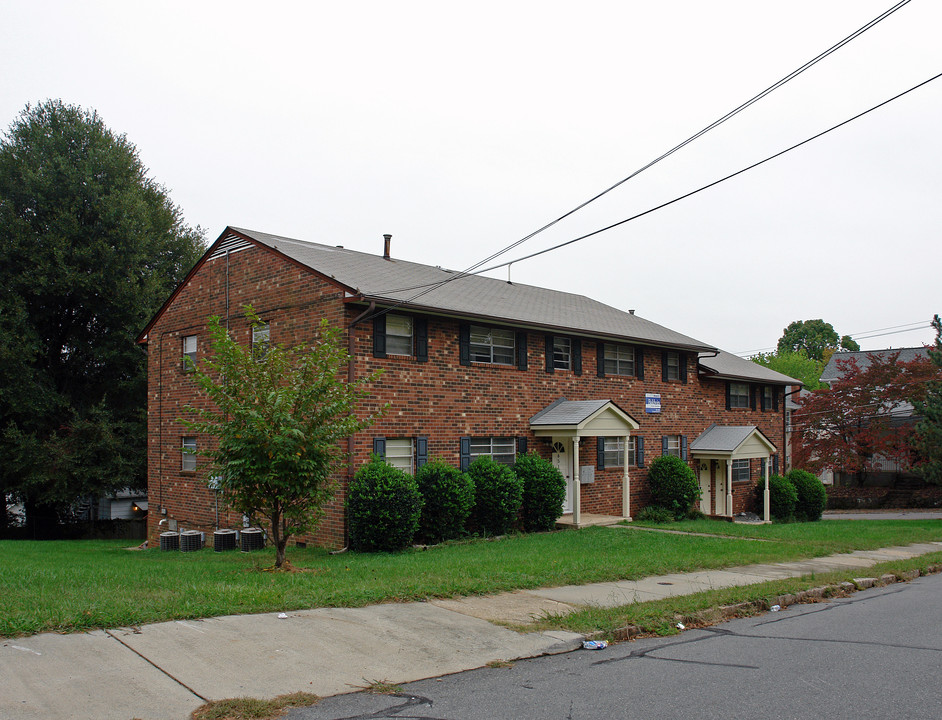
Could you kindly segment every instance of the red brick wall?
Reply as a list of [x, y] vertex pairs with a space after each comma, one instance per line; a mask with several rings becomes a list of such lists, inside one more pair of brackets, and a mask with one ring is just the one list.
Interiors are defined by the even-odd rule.
[[[712, 423], [758, 426], [777, 447], [782, 448], [782, 411], [725, 410], [725, 382], [698, 378], [695, 353], [686, 354], [688, 383], [661, 381], [661, 350], [644, 348], [644, 380], [617, 376], [597, 377], [596, 359], [600, 344], [582, 339], [582, 376], [566, 370], [546, 373], [544, 333], [528, 332], [528, 369], [478, 363], [459, 365], [458, 320], [432, 317], [428, 319], [429, 362], [391, 355], [383, 360], [372, 357], [372, 323], [367, 321], [354, 327], [356, 377], [381, 369], [372, 397], [362, 403], [364, 413], [390, 403], [384, 417], [354, 439], [352, 471], [368, 460], [374, 437], [429, 437], [429, 455], [459, 465], [459, 437], [527, 436], [528, 447], [550, 458], [550, 443], [529, 434], [529, 418], [562, 395], [570, 400], [610, 399], [642, 425], [636, 434], [645, 438], [645, 466], [661, 454], [661, 435], [685, 435], [690, 443]], [[181, 368], [182, 335], [198, 334], [200, 357], [207, 351], [206, 317], [226, 314], [226, 258], [205, 262], [149, 332], [149, 464], [150, 536], [152, 541], [162, 529], [159, 519], [175, 519], [181, 526], [210, 532], [217, 527], [242, 527], [241, 517], [216, 508], [214, 493], [206, 488], [198, 473], [181, 473], [181, 437], [189, 434], [179, 422], [185, 404], [195, 402], [194, 386]], [[365, 307], [344, 305], [340, 288], [267, 251], [255, 248], [232, 254], [228, 265], [231, 326], [237, 337], [248, 344], [249, 332], [240, 307], [250, 302], [262, 318], [271, 323], [271, 342], [292, 344], [310, 338], [322, 317], [345, 328]], [[622, 469], [595, 470], [595, 482], [581, 487], [582, 512], [621, 514]], [[344, 544], [343, 483], [339, 477], [337, 492], [312, 540], [334, 547]], [[648, 501], [646, 468], [630, 468], [632, 514]], [[734, 485], [734, 512], [755, 508], [752, 482]], [[580, 448], [581, 465], [596, 464], [596, 438], [585, 438]], [[645, 392], [661, 393], [661, 413], [645, 414]], [[758, 461], [753, 461], [753, 474], [758, 480]], [[784, 406], [779, 388], [779, 409]]]

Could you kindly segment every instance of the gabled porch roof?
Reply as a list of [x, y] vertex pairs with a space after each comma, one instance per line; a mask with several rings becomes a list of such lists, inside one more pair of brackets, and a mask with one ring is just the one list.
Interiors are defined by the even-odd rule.
[[766, 458], [778, 451], [775, 445], [755, 426], [721, 426], [714, 423], [691, 443], [690, 450], [691, 454], [707, 457], [739, 459], [754, 458]]
[[573, 401], [560, 398], [530, 418], [530, 427], [536, 436], [569, 436], [573, 437], [592, 436], [625, 436], [640, 427], [638, 422], [609, 399]]

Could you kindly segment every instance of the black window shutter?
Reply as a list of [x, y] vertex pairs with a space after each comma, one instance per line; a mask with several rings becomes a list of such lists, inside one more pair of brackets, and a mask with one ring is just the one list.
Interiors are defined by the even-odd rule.
[[766, 408], [767, 402], [766, 404], [765, 386], [759, 386], [759, 406], [762, 411], [765, 411], [770, 408]]
[[545, 337], [545, 347], [546, 373], [554, 373], [554, 356], [553, 350], [554, 348], [553, 335], [547, 334]]
[[470, 324], [466, 323], [461, 323], [459, 326], [459, 361], [461, 365], [470, 366], [471, 362], [470, 357]]
[[428, 362], [428, 322], [427, 318], [417, 318], [414, 320], [415, 340], [415, 352], [416, 360], [420, 362]]
[[470, 437], [461, 437], [459, 443], [460, 469], [462, 472], [467, 471], [470, 464]]
[[373, 318], [373, 356], [377, 358], [386, 358], [386, 317], [383, 312]]
[[373, 437], [373, 454], [385, 458], [386, 452], [386, 441], [385, 437]]
[[772, 409], [774, 412], [778, 412], [778, 388], [774, 387], [772, 389], [772, 401], [773, 405]]
[[756, 386], [751, 384], [747, 387], [749, 387], [750, 407], [752, 410], [756, 410], [757, 405], [756, 404]]
[[730, 381], [726, 381], [725, 394], [726, 406], [726, 410], [731, 410], [731, 401], [730, 397], [731, 393], [731, 385]]
[[682, 383], [685, 384], [687, 383], [687, 357], [685, 353], [678, 353], [679, 372], [679, 376]]
[[772, 474], [778, 475], [779, 471], [779, 460], [777, 454], [772, 457]]
[[662, 456], [666, 456], [668, 453], [668, 436], [662, 436]]
[[639, 436], [640, 437], [636, 437], [636, 457], [637, 467], [644, 467], [644, 438]]
[[597, 437], [597, 467], [600, 471], [605, 468], [604, 457], [604, 453], [605, 437]]
[[635, 355], [636, 375], [639, 380], [644, 380], [644, 350], [641, 346], [635, 348]]
[[664, 350], [662, 352], [662, 382], [668, 382], [668, 351]]
[[517, 331], [516, 334], [515, 339], [517, 358], [517, 369], [525, 372], [528, 368], [528, 348], [527, 333], [524, 331]]
[[688, 459], [688, 447], [687, 436], [683, 435], [681, 437], [681, 459], [685, 461]]
[[518, 455], [524, 455], [527, 453], [528, 439], [526, 436], [516, 437], [516, 451]]
[[581, 376], [582, 372], [582, 344], [581, 340], [577, 338], [573, 338], [571, 342], [572, 360], [574, 375]]
[[416, 456], [415, 461], [416, 469], [426, 464], [428, 460], [428, 438], [424, 436], [420, 436], [416, 438]]
[[604, 359], [605, 349], [605, 344], [601, 342], [596, 342], [597, 354], [597, 377], [605, 377], [605, 364]]

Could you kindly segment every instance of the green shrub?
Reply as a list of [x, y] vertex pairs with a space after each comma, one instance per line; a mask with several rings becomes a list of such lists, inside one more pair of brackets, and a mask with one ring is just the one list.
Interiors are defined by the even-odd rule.
[[670, 511], [676, 519], [683, 519], [691, 507], [700, 497], [700, 488], [694, 472], [684, 461], [674, 455], [660, 456], [651, 462], [648, 476], [651, 492], [651, 504], [659, 506]]
[[707, 515], [695, 507], [691, 507], [688, 511], [686, 515], [686, 520], [703, 520], [707, 519]]
[[800, 521], [816, 521], [820, 520], [827, 501], [826, 491], [822, 482], [813, 474], [805, 470], [793, 469], [785, 476], [792, 485], [798, 494], [795, 509], [795, 518]]
[[553, 530], [556, 522], [562, 514], [566, 491], [566, 482], [559, 470], [550, 462], [542, 458], [536, 452], [531, 452], [518, 457], [513, 470], [522, 483], [523, 488], [522, 505], [522, 518], [524, 529], [529, 532]]
[[422, 506], [422, 499], [414, 478], [373, 455], [370, 462], [358, 470], [348, 489], [346, 504], [350, 547], [355, 550], [371, 552], [380, 551], [399, 551], [409, 546], [417, 530]]
[[669, 523], [675, 520], [674, 513], [666, 508], [654, 505], [649, 505], [640, 510], [634, 518], [636, 521], [655, 523]]
[[474, 527], [480, 533], [498, 535], [505, 534], [513, 527], [521, 506], [523, 489], [523, 484], [510, 467], [498, 463], [486, 456], [482, 456], [472, 462], [467, 472], [473, 482], [475, 490], [475, 503], [472, 515]]
[[[771, 475], [769, 479], [770, 507], [770, 514], [773, 519], [782, 522], [794, 521], [795, 509], [798, 497], [794, 486], [784, 477], [780, 475]], [[764, 502], [764, 490], [765, 484], [764, 480], [760, 480], [756, 487], [761, 508]]]
[[470, 477], [457, 469], [438, 459], [432, 459], [417, 470], [415, 477], [416, 483], [424, 501], [420, 519], [418, 535], [425, 541], [434, 542], [457, 538], [463, 534], [474, 503], [474, 485]]

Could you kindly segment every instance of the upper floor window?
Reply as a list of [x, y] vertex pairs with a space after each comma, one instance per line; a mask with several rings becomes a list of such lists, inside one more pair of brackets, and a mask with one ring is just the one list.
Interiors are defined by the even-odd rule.
[[750, 463], [749, 459], [737, 459], [732, 461], [732, 482], [742, 482], [750, 480]]
[[747, 383], [729, 382], [729, 408], [750, 408], [749, 387]]
[[553, 365], [554, 369], [565, 369], [567, 370], [572, 368], [572, 343], [571, 339], [566, 337], [553, 336]]
[[678, 352], [668, 351], [665, 358], [665, 380], [680, 380], [680, 356]]
[[266, 356], [270, 346], [270, 325], [266, 322], [252, 327], [252, 351], [256, 359], [260, 360]]
[[776, 389], [771, 386], [766, 386], [763, 388], [762, 401], [762, 410], [777, 410], [777, 398]]
[[635, 349], [632, 347], [604, 344], [604, 370], [605, 374], [632, 376], [636, 375], [635, 366]]
[[184, 370], [191, 369], [191, 367], [195, 365], [197, 357], [197, 335], [190, 335], [182, 337], [182, 346], [183, 366]]
[[191, 472], [197, 470], [197, 459], [196, 452], [197, 446], [196, 441], [196, 437], [191, 436], [187, 437], [183, 437], [181, 444], [182, 454], [181, 471]]
[[476, 362], [510, 365], [514, 364], [515, 348], [515, 335], [513, 330], [497, 328], [492, 328], [476, 325], [470, 325], [470, 360]]
[[413, 319], [407, 316], [388, 314], [386, 318], [386, 352], [390, 354], [411, 356], [413, 352]]

